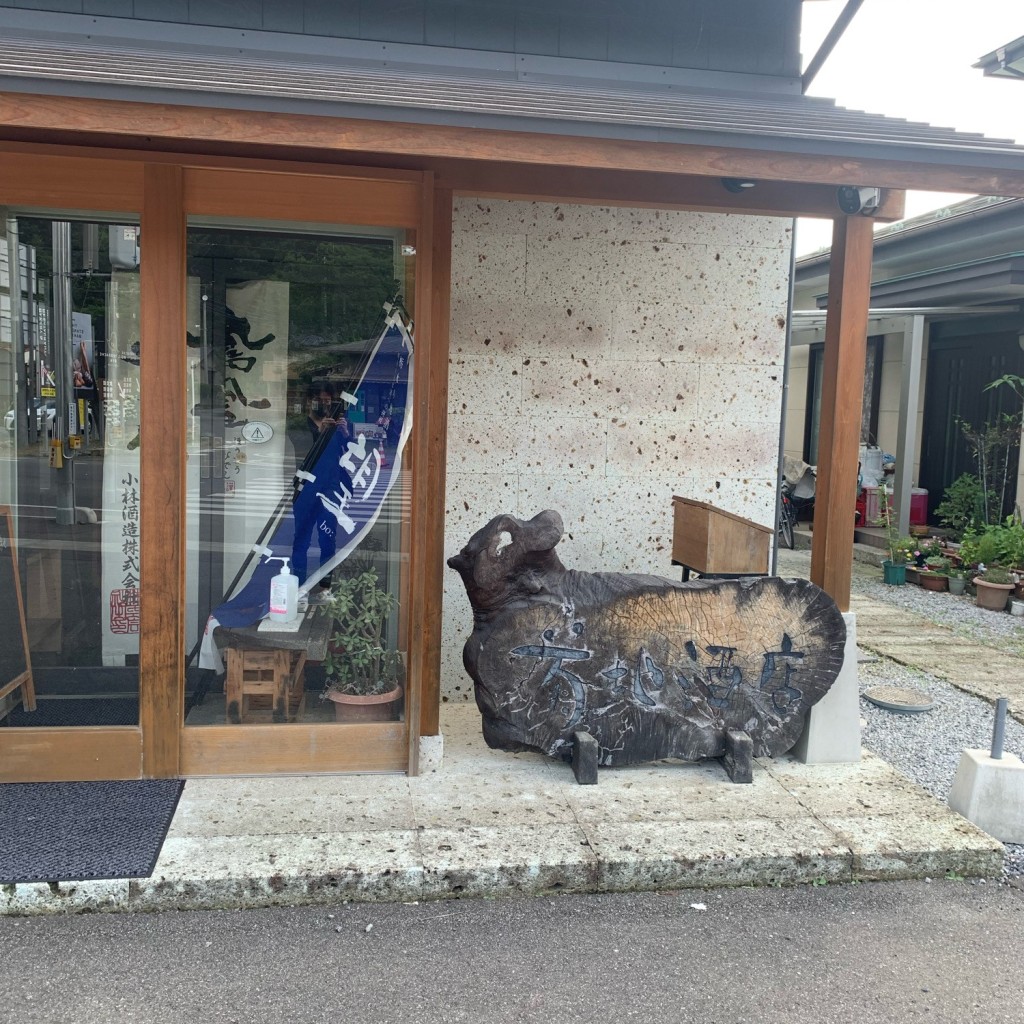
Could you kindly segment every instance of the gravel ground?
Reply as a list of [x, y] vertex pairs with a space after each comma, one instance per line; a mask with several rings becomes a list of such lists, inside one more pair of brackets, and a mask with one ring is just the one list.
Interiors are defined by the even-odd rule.
[[[864, 745], [942, 801], [947, 799], [963, 748], [990, 748], [994, 715], [992, 704], [960, 690], [943, 680], [866, 652], [862, 654], [859, 676], [861, 692], [873, 686], [894, 685], [926, 692], [936, 703], [931, 711], [905, 715], [880, 708], [861, 697]], [[928, 592], [916, 586], [891, 587], [880, 582], [881, 569], [855, 562], [851, 590], [855, 593], [916, 613], [975, 641], [1024, 658], [1024, 619], [976, 608], [972, 597]], [[780, 553], [780, 575], [807, 576], [810, 562], [809, 551], [784, 551]], [[1002, 880], [1024, 878], [1024, 845], [1007, 845]], [[1004, 749], [1024, 759], [1024, 726], [1007, 717]]]

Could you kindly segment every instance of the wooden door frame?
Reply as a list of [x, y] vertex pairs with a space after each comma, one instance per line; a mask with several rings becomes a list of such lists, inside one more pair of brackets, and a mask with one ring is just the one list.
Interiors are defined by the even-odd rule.
[[[436, 212], [433, 177], [427, 172], [253, 161], [161, 154], [153, 161], [140, 154], [83, 155], [51, 145], [0, 144], [4, 167], [0, 203], [15, 207], [125, 213], [140, 220], [146, 253], [141, 262], [141, 326], [146, 354], [141, 360], [141, 439], [140, 721], [137, 726], [0, 729], [0, 781], [154, 777], [185, 775], [313, 771], [415, 771], [422, 724], [436, 732], [440, 661], [440, 583], [443, 555], [447, 348], [447, 322], [434, 311], [448, 301], [436, 291], [450, 279], [446, 265], [435, 278], [432, 260], [447, 250], [436, 243], [432, 225]], [[410, 635], [420, 638], [410, 653], [406, 721], [379, 725], [184, 726], [184, 692], [186, 351], [181, 342], [185, 335], [185, 240], [188, 215], [405, 228], [416, 233], [418, 244], [415, 296], [418, 385], [413, 397], [416, 421], [409, 440], [413, 510], [408, 587]], [[450, 252], [450, 196], [448, 192], [448, 248]]]
[[[2, 153], [3, 174], [0, 178], [0, 205], [43, 210], [125, 214], [130, 221], [141, 220], [143, 213], [143, 166], [113, 160], [19, 153]], [[143, 733], [141, 724], [126, 726], [29, 727], [0, 729], [0, 782], [15, 781], [19, 782], [140, 778], [143, 773]]]

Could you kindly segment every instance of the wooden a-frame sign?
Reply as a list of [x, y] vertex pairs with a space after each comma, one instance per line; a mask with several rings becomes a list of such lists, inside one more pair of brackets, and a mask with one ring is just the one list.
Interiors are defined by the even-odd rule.
[[0, 615], [5, 622], [18, 622], [20, 630], [0, 631], [0, 700], [21, 687], [24, 711], [34, 711], [36, 707], [35, 689], [32, 674], [26, 621], [17, 562], [12, 511], [9, 506], [0, 506]]

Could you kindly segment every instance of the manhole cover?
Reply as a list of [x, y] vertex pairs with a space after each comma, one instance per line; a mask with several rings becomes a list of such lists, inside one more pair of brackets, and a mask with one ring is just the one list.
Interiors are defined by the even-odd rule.
[[936, 704], [928, 693], [913, 689], [894, 686], [877, 686], [865, 690], [863, 696], [872, 703], [884, 709], [902, 713], [916, 713], [931, 710]]

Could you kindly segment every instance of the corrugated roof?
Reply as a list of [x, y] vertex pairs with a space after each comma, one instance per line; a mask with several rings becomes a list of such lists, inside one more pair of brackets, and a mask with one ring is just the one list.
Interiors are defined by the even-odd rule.
[[[539, 84], [505, 77], [412, 70], [242, 56], [207, 50], [184, 52], [103, 45], [86, 45], [53, 40], [7, 39], [0, 48], [0, 76], [65, 83], [90, 83], [136, 89], [287, 99], [339, 105], [339, 115], [402, 119], [401, 112], [421, 112], [416, 120], [465, 124], [467, 116], [480, 119], [481, 125], [554, 132], [575, 124], [577, 133], [601, 135], [600, 127], [581, 131], [579, 126], [614, 126], [617, 137], [634, 130], [657, 131], [659, 140], [685, 141], [697, 134], [705, 143], [711, 135], [724, 145], [753, 146], [753, 139], [828, 143], [839, 152], [864, 145], [894, 147], [907, 159], [928, 151], [973, 157], [996, 156], [1024, 169], [1024, 148], [1011, 141], [841, 108], [828, 99], [776, 94], [751, 95], [664, 88], [584, 88], [573, 82]], [[454, 123], [451, 115], [465, 115]]]

